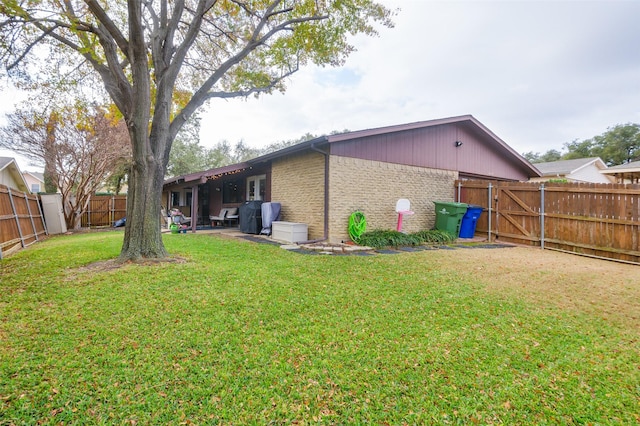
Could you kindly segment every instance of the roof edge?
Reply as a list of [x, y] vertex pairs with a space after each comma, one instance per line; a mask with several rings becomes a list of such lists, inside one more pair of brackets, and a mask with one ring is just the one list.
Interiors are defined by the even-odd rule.
[[192, 173], [178, 176], [174, 177], [164, 180], [163, 185], [177, 184], [181, 183], [185, 183], [205, 180], [220, 173], [224, 173], [233, 171], [246, 169], [250, 167], [250, 164], [247, 162], [242, 162], [210, 169], [200, 172]]
[[427, 120], [404, 124], [380, 127], [342, 133], [327, 136], [328, 143], [338, 142], [346, 140], [383, 134], [416, 129], [420, 128], [466, 121], [474, 119], [472, 115], [464, 115], [460, 116], [457, 116], [439, 119]]
[[321, 136], [316, 138], [293, 145], [246, 161], [250, 164], [255, 164], [269, 161], [283, 156], [292, 154], [303, 151], [310, 148], [315, 145], [329, 142], [328, 136]]

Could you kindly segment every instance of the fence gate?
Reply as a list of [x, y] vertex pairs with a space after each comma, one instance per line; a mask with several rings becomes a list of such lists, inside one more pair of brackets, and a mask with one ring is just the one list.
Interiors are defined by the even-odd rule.
[[528, 245], [636, 264], [640, 264], [640, 185], [608, 184], [508, 182], [492, 181], [461, 181], [457, 182], [458, 198], [461, 202], [482, 206], [486, 210], [477, 222], [476, 233], [488, 235], [489, 239]]
[[539, 245], [541, 240], [540, 227], [540, 204], [539, 185], [532, 186], [528, 184], [514, 183], [510, 185], [497, 185], [494, 192], [495, 226], [494, 236], [501, 240], [522, 244]]
[[106, 227], [113, 226], [114, 222], [124, 217], [126, 213], [126, 195], [95, 195], [90, 197], [87, 211], [82, 216], [81, 227]]

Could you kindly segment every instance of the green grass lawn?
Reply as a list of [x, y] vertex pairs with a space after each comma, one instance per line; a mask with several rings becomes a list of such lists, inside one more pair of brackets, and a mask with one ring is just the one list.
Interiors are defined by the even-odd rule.
[[487, 291], [480, 277], [459, 272], [452, 266], [440, 266], [438, 251], [372, 256], [310, 256], [287, 252], [278, 247], [220, 238], [210, 235], [165, 235], [167, 249], [187, 262], [129, 266], [108, 270], [88, 266], [118, 256], [122, 232], [103, 232], [51, 238], [0, 262], [0, 425], [27, 424], [364, 424], [637, 424], [640, 420], [640, 345], [637, 331], [588, 314], [538, 306], [525, 299]]

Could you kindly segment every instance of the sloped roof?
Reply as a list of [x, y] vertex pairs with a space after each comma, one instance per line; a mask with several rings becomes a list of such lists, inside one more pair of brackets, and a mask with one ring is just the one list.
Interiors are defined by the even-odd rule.
[[14, 158], [10, 157], [0, 157], [0, 172], [4, 172], [11, 176], [18, 187], [14, 188], [24, 192], [30, 192], [29, 188], [21, 172], [17, 163]]
[[636, 161], [628, 163], [610, 167], [606, 171], [602, 171], [602, 173], [613, 174], [617, 173], [630, 172], [640, 172], [640, 161]]
[[10, 163], [15, 162], [15, 159], [10, 157], [0, 157], [0, 170], [2, 170], [10, 164]]
[[256, 163], [263, 162], [291, 154], [309, 149], [315, 149], [323, 145], [339, 142], [358, 139], [371, 136], [380, 135], [404, 131], [450, 124], [463, 123], [474, 127], [478, 130], [485, 134], [498, 150], [506, 154], [526, 170], [532, 176], [541, 176], [540, 171], [533, 165], [471, 115], [460, 116], [430, 120], [363, 130], [323, 136], [285, 148], [248, 161], [248, 163]]
[[38, 180], [42, 182], [44, 182], [44, 174], [40, 172], [36, 172], [27, 171], [23, 172], [24, 175], [28, 175], [27, 174]]
[[599, 171], [600, 173], [612, 176], [615, 176], [617, 180], [622, 182], [629, 181], [637, 183], [640, 181], [640, 161], [635, 161], [628, 163], [610, 167], [607, 169]]
[[505, 154], [518, 164], [532, 176], [541, 176], [540, 171], [503, 141], [470, 114], [461, 116], [403, 124], [323, 136], [303, 142], [263, 155], [245, 162], [185, 175], [170, 178], [164, 181], [164, 185], [185, 183], [197, 181], [203, 183], [207, 180], [216, 179], [223, 176], [240, 172], [249, 169], [253, 166], [292, 154], [310, 150], [318, 150], [332, 143], [358, 139], [369, 136], [380, 135], [447, 124], [463, 123], [474, 127], [485, 135], [494, 145], [497, 151], [504, 155]]
[[193, 173], [170, 178], [164, 181], [163, 185], [184, 183], [197, 181], [201, 183], [224, 176], [240, 172], [251, 167], [248, 163], [244, 162], [207, 170], [200, 172]]
[[586, 158], [566, 160], [561, 160], [552, 162], [534, 163], [534, 166], [541, 172], [543, 176], [564, 176], [572, 174], [585, 167], [595, 163], [601, 169], [606, 168], [606, 166], [602, 160], [598, 157], [589, 157], [591, 158]]

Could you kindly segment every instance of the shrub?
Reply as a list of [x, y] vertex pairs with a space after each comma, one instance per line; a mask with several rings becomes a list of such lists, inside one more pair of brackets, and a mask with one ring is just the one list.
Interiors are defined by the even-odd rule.
[[425, 231], [420, 231], [415, 234], [421, 239], [423, 243], [445, 243], [452, 242], [456, 240], [456, 236], [446, 231], [438, 230], [423, 230]]
[[374, 231], [362, 233], [358, 243], [361, 245], [376, 248], [420, 245], [426, 243], [446, 243], [456, 240], [455, 236], [445, 231], [435, 230], [430, 230], [420, 231], [416, 233], [406, 234], [397, 231], [387, 230], [374, 230]]

